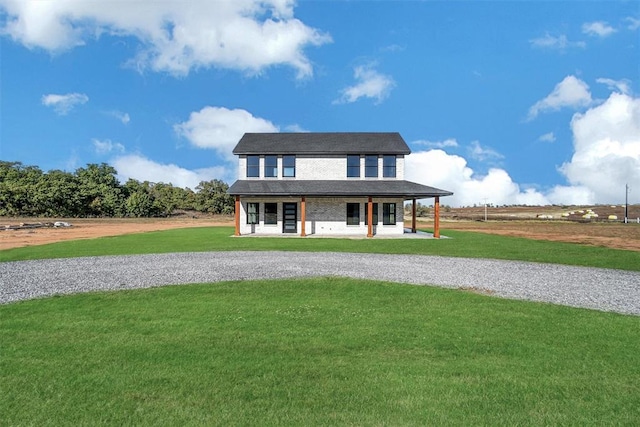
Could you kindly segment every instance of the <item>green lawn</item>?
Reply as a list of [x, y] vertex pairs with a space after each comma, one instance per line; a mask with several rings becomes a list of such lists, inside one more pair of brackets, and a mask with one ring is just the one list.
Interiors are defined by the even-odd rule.
[[637, 425], [640, 418], [640, 317], [495, 298], [460, 291], [336, 278], [243, 282], [177, 286], [143, 290], [83, 294], [28, 301], [0, 306], [0, 425], [523, 425]]
[[620, 250], [567, 243], [562, 243], [468, 232], [444, 230], [442, 234], [451, 238], [445, 239], [395, 239], [275, 238], [232, 237], [233, 229], [229, 227], [211, 227], [207, 228], [190, 228], [85, 240], [79, 240], [0, 251], [0, 261], [86, 256], [201, 251], [258, 250], [319, 251], [357, 252], [402, 254], [415, 254], [506, 259], [623, 269], [640, 271], [640, 252]]

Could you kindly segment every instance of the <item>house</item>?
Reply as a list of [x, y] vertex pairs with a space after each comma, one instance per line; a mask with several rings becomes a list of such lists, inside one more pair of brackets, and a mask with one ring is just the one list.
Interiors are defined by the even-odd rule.
[[435, 198], [435, 237], [439, 237], [439, 198], [454, 193], [404, 180], [405, 155], [410, 154], [410, 149], [399, 133], [245, 133], [232, 152], [239, 157], [239, 179], [229, 187], [228, 193], [235, 197], [235, 235], [253, 234], [257, 235], [291, 233], [301, 236], [360, 235], [371, 237], [375, 235], [402, 235], [404, 231], [403, 203], [408, 200], [413, 201], [412, 232], [416, 229], [415, 211], [417, 199]]

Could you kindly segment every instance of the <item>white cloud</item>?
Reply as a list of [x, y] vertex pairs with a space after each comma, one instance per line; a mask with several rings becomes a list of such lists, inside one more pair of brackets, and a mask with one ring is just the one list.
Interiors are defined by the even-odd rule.
[[193, 145], [199, 148], [214, 149], [227, 161], [235, 160], [232, 150], [245, 132], [278, 132], [279, 128], [269, 121], [255, 116], [243, 109], [235, 109], [231, 110], [223, 107], [217, 107], [207, 106], [199, 111], [190, 113], [189, 120], [174, 125], [174, 131], [179, 135], [185, 138]]
[[534, 104], [529, 110], [527, 120], [534, 120], [540, 112], [557, 111], [566, 107], [576, 108], [589, 106], [593, 101], [589, 90], [589, 86], [583, 81], [572, 75], [569, 75], [556, 85], [554, 89], [548, 96]]
[[439, 149], [424, 151], [414, 152], [405, 158], [405, 179], [412, 181], [454, 192], [453, 196], [442, 198], [441, 203], [454, 206], [467, 206], [483, 203], [484, 198], [489, 203], [500, 205], [504, 204], [545, 205], [550, 203], [544, 195], [533, 189], [523, 189], [515, 183], [505, 170], [493, 167], [485, 176], [477, 176], [472, 169], [468, 167], [467, 162], [463, 157], [448, 154], [444, 151]]
[[85, 104], [89, 99], [87, 95], [78, 93], [63, 94], [65, 95], [53, 94], [43, 95], [41, 100], [42, 104], [48, 107], [52, 107], [57, 114], [62, 115], [66, 115], [77, 105]]
[[555, 142], [556, 140], [556, 138], [553, 132], [549, 132], [540, 136], [538, 139], [538, 141], [545, 142]]
[[595, 21], [597, 22], [584, 23], [582, 26], [582, 32], [589, 35], [593, 36], [606, 37], [616, 32], [617, 31], [606, 22], [602, 21]]
[[373, 69], [373, 65], [367, 65], [363, 66], [359, 66], [354, 69], [354, 77], [357, 82], [355, 85], [344, 88], [341, 92], [341, 96], [333, 102], [334, 104], [351, 103], [355, 102], [361, 98], [368, 98], [375, 99], [376, 103], [379, 103], [389, 96], [390, 91], [395, 87], [395, 83], [392, 77], [382, 74]]
[[93, 139], [92, 143], [97, 154], [107, 154], [113, 152], [125, 153], [125, 148], [123, 144], [117, 142], [113, 142], [109, 139], [103, 140]]
[[330, 43], [330, 36], [306, 25], [294, 16], [294, 0], [255, 0], [181, 1], [125, 1], [116, 3], [74, 0], [54, 1], [26, 0], [0, 0], [0, 7], [7, 13], [1, 32], [30, 48], [40, 48], [56, 53], [77, 47], [105, 33], [115, 37], [135, 37], [141, 44], [139, 55], [129, 63], [140, 70], [149, 69], [184, 76], [194, 69], [212, 67], [235, 69], [255, 74], [273, 65], [286, 65], [295, 69], [298, 77], [307, 77], [313, 74], [312, 63], [304, 53], [304, 48]]
[[125, 125], [126, 125], [131, 121], [130, 117], [128, 113], [124, 113], [120, 111], [116, 110], [112, 110], [105, 113], [106, 114], [120, 121]]
[[631, 92], [630, 80], [626, 79], [616, 80], [608, 78], [598, 78], [595, 82], [603, 84], [607, 86], [609, 90], [613, 91], [617, 91], [624, 94], [630, 94]]
[[586, 48], [586, 43], [582, 41], [572, 42], [574, 41], [569, 41], [566, 35], [553, 36], [548, 33], [547, 32], [544, 36], [530, 40], [531, 46], [537, 48], [563, 51], [572, 48]]
[[476, 160], [481, 161], [492, 161], [502, 159], [505, 157], [490, 147], [482, 146], [479, 141], [472, 141], [470, 146], [468, 150], [470, 157]]
[[572, 186], [588, 188], [592, 195], [591, 203], [619, 203], [624, 198], [624, 187], [626, 183], [640, 182], [640, 98], [634, 98], [629, 95], [613, 92], [604, 103], [590, 109], [583, 114], [575, 114], [571, 122], [571, 128], [573, 132], [574, 153], [571, 160], [560, 167], [560, 171]]
[[180, 167], [174, 164], [164, 164], [155, 162], [143, 156], [134, 154], [117, 157], [111, 161], [112, 166], [118, 171], [118, 178], [121, 182], [125, 182], [130, 178], [142, 181], [170, 183], [175, 186], [183, 188], [187, 187], [193, 189], [202, 181], [208, 181], [214, 179], [220, 179], [226, 181], [231, 177], [228, 170], [222, 167], [218, 167], [190, 170]]
[[628, 17], [624, 20], [629, 23], [628, 24], [627, 28], [632, 31], [634, 31], [640, 28], [640, 19], [632, 17]]
[[421, 145], [430, 148], [453, 148], [458, 147], [458, 143], [456, 139], [450, 138], [443, 141], [436, 141], [420, 140], [412, 142], [415, 145]]

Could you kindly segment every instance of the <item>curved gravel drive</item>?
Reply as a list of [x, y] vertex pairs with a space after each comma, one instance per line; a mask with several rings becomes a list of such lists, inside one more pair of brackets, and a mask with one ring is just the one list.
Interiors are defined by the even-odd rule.
[[640, 272], [511, 261], [442, 257], [432, 256], [337, 253], [277, 252], [205, 252], [75, 258], [0, 263], [0, 303], [4, 303], [47, 296], [99, 290], [110, 290], [142, 288], [166, 285], [237, 280], [324, 276], [342, 276], [422, 285], [427, 284], [453, 288], [469, 288], [507, 298], [530, 300], [630, 314], [640, 315]]

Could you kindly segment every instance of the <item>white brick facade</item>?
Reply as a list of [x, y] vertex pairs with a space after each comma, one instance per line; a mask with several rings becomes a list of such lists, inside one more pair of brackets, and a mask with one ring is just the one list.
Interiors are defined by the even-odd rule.
[[260, 177], [247, 177], [247, 160], [246, 156], [240, 156], [239, 160], [238, 179], [242, 180], [247, 179], [286, 179], [309, 180], [343, 180], [366, 179], [391, 179], [404, 180], [404, 156], [398, 155], [396, 158], [396, 178], [383, 178], [383, 157], [379, 155], [378, 162], [378, 178], [365, 178], [365, 156], [360, 156], [360, 178], [354, 178], [347, 177], [347, 156], [296, 156], [295, 178], [283, 178], [282, 173], [282, 156], [278, 156], [278, 177], [265, 178], [264, 173], [264, 167], [265, 161], [264, 156], [260, 156]]
[[[346, 198], [315, 198], [307, 197], [305, 201], [306, 209], [306, 216], [305, 231], [307, 235], [325, 236], [330, 235], [366, 235], [368, 227], [365, 223], [365, 219], [368, 199], [364, 197]], [[253, 198], [247, 197], [242, 199], [240, 218], [240, 234], [270, 235], [281, 234], [283, 230], [283, 203], [295, 202], [297, 206], [297, 218], [296, 222], [297, 234], [301, 233], [301, 198]], [[375, 235], [394, 235], [403, 234], [404, 229], [403, 206], [403, 199], [373, 198], [372, 202], [378, 204], [378, 223], [373, 225]], [[360, 220], [358, 225], [347, 225], [347, 203], [359, 203]], [[383, 224], [383, 203], [395, 203], [395, 223], [390, 225]], [[277, 203], [277, 224], [265, 224], [265, 203]], [[258, 224], [247, 224], [247, 203], [259, 203]]]

